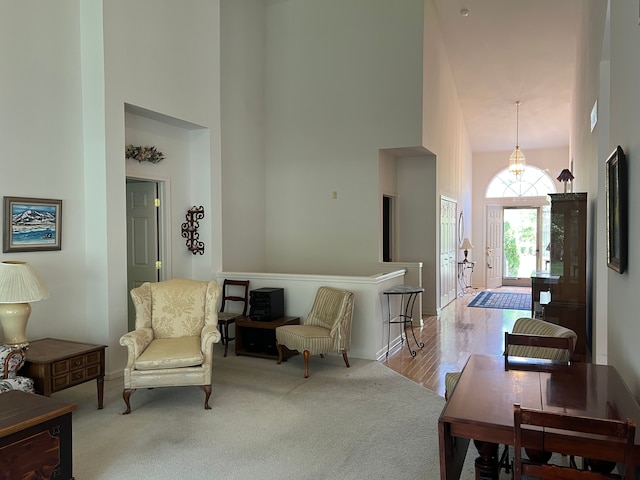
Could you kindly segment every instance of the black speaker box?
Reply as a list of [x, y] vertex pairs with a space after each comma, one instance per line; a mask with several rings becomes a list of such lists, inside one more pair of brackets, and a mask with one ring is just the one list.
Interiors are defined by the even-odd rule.
[[249, 299], [250, 307], [249, 317], [253, 320], [260, 321], [270, 321], [278, 319], [284, 316], [284, 288], [260, 288], [262, 289], [251, 290]]

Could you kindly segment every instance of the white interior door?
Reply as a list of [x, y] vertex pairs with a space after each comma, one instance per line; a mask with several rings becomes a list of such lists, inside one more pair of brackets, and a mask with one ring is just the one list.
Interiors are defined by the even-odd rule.
[[[126, 213], [127, 217], [127, 282], [129, 291], [145, 282], [158, 282], [159, 263], [158, 209], [155, 202], [158, 197], [158, 187], [156, 182], [148, 181], [128, 181], [126, 185], [127, 203]], [[132, 302], [129, 297], [129, 330], [133, 330], [135, 319], [135, 314]]]
[[440, 289], [441, 293], [440, 304], [442, 308], [456, 298], [457, 294], [456, 285], [457, 273], [457, 234], [456, 215], [457, 203], [441, 196], [440, 227]]
[[487, 205], [486, 242], [486, 250], [485, 254], [486, 260], [486, 288], [497, 288], [502, 286], [503, 270], [503, 206]]

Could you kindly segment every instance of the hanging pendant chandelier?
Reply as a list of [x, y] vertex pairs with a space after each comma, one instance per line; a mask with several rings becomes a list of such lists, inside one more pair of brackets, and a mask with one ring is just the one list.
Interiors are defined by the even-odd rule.
[[509, 171], [519, 180], [525, 169], [526, 164], [526, 160], [524, 155], [519, 146], [519, 111], [520, 101], [516, 101], [516, 146], [514, 150], [511, 154], [509, 158]]

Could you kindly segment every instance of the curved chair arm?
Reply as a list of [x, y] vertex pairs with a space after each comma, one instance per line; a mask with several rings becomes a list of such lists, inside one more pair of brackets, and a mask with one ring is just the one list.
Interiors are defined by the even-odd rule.
[[212, 347], [214, 343], [218, 343], [220, 341], [221, 335], [216, 325], [209, 324], [204, 326], [201, 333], [201, 349], [205, 356], [205, 362], [212, 354]]
[[330, 336], [334, 339], [337, 351], [344, 351], [349, 350], [350, 346], [351, 326], [354, 304], [354, 293], [345, 291], [342, 300], [338, 320], [334, 325], [330, 332]]
[[0, 344], [0, 378], [7, 379], [11, 379], [16, 378], [16, 374], [25, 362], [26, 356], [25, 352], [19, 348]]
[[135, 361], [151, 342], [153, 339], [153, 333], [151, 328], [141, 328], [130, 332], [122, 336], [119, 341], [120, 345], [127, 347], [128, 357], [127, 368], [132, 368]]

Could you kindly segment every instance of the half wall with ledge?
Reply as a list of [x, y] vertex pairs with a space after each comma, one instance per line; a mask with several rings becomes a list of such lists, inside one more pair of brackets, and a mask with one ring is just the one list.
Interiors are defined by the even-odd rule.
[[[250, 280], [250, 290], [262, 288], [284, 288], [285, 316], [299, 316], [302, 323], [311, 309], [317, 290], [321, 286], [329, 286], [351, 291], [355, 294], [353, 319], [352, 321], [350, 357], [375, 360], [384, 355], [387, 348], [387, 324], [388, 312], [383, 292], [395, 286], [404, 284], [409, 281], [405, 278], [407, 269], [401, 269], [383, 273], [379, 273], [369, 276], [324, 275], [250, 272], [218, 272], [215, 279], [221, 284], [225, 279]], [[399, 327], [392, 332], [391, 344], [397, 343], [400, 333]]]

